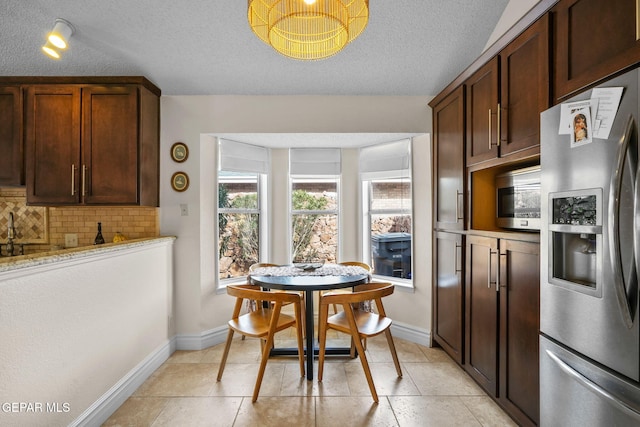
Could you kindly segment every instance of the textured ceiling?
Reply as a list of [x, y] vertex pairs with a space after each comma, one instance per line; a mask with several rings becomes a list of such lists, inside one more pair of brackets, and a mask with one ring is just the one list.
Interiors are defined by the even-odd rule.
[[[0, 75], [90, 76], [97, 75], [144, 75], [160, 87], [164, 95], [411, 95], [430, 96], [436, 94], [466, 68], [482, 51], [509, 0], [370, 0], [370, 23], [362, 35], [336, 56], [321, 61], [303, 62], [283, 57], [261, 42], [251, 31], [247, 23], [247, 1], [238, 0], [0, 0]], [[77, 29], [61, 61], [50, 60], [39, 49], [57, 17], [70, 21]]]

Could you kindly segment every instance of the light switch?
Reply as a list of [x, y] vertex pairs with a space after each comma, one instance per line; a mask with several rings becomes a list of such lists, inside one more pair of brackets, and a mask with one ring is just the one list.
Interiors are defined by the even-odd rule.
[[180, 208], [181, 216], [188, 216], [189, 214], [188, 209], [188, 205], [186, 204], [180, 204]]

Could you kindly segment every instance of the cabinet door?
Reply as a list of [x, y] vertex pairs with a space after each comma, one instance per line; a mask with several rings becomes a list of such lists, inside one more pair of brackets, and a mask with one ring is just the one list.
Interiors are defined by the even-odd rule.
[[13, 186], [20, 185], [24, 185], [23, 131], [23, 123], [22, 98], [21, 89], [18, 85], [8, 87], [0, 87], [0, 154], [0, 185], [8, 185]]
[[539, 334], [539, 265], [539, 243], [500, 240], [500, 388], [499, 399], [520, 425], [537, 425], [539, 420], [539, 354], [538, 350]]
[[497, 396], [498, 367], [498, 293], [497, 288], [498, 262], [498, 243], [496, 239], [478, 236], [468, 235], [466, 247], [465, 320], [465, 369], [490, 395]]
[[479, 69], [465, 82], [467, 90], [466, 108], [467, 154], [467, 165], [470, 166], [486, 160], [498, 158], [499, 130], [499, 95], [498, 91], [499, 77], [499, 58], [496, 57]]
[[556, 100], [569, 96], [574, 92], [625, 68], [637, 64], [640, 59], [640, 44], [638, 32], [638, 3], [630, 0], [561, 0], [554, 9], [556, 17], [555, 34], [555, 96]]
[[79, 194], [80, 142], [80, 88], [73, 86], [45, 85], [28, 87], [26, 101], [27, 105], [25, 118], [26, 126], [26, 145], [27, 173], [26, 180], [28, 204], [53, 205], [75, 204], [80, 201]]
[[463, 247], [463, 236], [459, 234], [441, 232], [437, 232], [434, 241], [435, 250], [434, 311], [434, 339], [459, 364], [463, 364], [463, 304], [464, 300], [463, 283], [463, 258], [464, 254]]
[[540, 139], [539, 135], [540, 125], [540, 113], [549, 107], [550, 95], [549, 83], [550, 69], [549, 46], [549, 15], [544, 15], [507, 46], [500, 54], [501, 62], [500, 72], [501, 76], [501, 92], [500, 101], [501, 105], [500, 157], [517, 153], [524, 155], [531, 155], [539, 153]]
[[82, 191], [85, 204], [138, 204], [138, 111], [137, 88], [133, 86], [117, 87], [109, 87], [91, 86], [82, 89], [82, 177]]
[[464, 115], [464, 88], [462, 85], [437, 105], [433, 111], [435, 182], [435, 206], [436, 228], [454, 230], [463, 230], [465, 226], [464, 215], [465, 188]]

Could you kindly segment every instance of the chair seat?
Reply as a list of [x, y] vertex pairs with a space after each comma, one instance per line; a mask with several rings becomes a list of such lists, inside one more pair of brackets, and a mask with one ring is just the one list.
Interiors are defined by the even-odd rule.
[[[380, 316], [377, 314], [357, 309], [354, 312], [355, 321], [358, 328], [358, 333], [364, 337], [373, 337], [385, 331], [391, 325], [392, 321], [390, 318]], [[341, 311], [327, 319], [327, 323], [331, 325], [332, 328], [344, 333], [349, 334], [351, 330], [345, 311]]]
[[[298, 359], [301, 378], [305, 375], [304, 360], [304, 350], [302, 338], [302, 298], [298, 293], [276, 292], [265, 292], [258, 286], [247, 284], [226, 287], [227, 294], [237, 298], [231, 319], [228, 323], [229, 328], [223, 354], [218, 370], [217, 381], [221, 381], [233, 339], [234, 332], [238, 332], [244, 336], [260, 338], [262, 352], [260, 365], [252, 398], [252, 402], [256, 402], [265, 372], [266, 366], [274, 340], [274, 335], [278, 332], [290, 327], [295, 327], [298, 347]], [[241, 310], [245, 300], [257, 301], [256, 310], [240, 315]], [[295, 317], [281, 313], [282, 306], [286, 303], [293, 303]]]
[[[374, 402], [380, 402], [373, 380], [363, 344], [367, 337], [372, 337], [381, 333], [385, 334], [398, 376], [402, 378], [402, 372], [390, 329], [392, 322], [386, 315], [382, 302], [382, 298], [391, 295], [395, 287], [389, 283], [370, 283], [356, 286], [352, 294], [326, 293], [320, 296], [319, 329], [319, 340], [318, 381], [322, 381], [323, 377], [327, 332], [328, 328], [351, 335], [352, 341], [351, 354], [353, 358], [357, 350]], [[379, 314], [359, 308], [362, 302], [374, 300]], [[328, 312], [329, 306], [334, 304], [343, 306], [343, 311], [329, 317]]]
[[[270, 307], [266, 309], [261, 309], [239, 316], [238, 318], [232, 319], [228, 322], [229, 327], [246, 336], [253, 337], [261, 337], [266, 335], [269, 331], [270, 323], [273, 311]], [[281, 313], [277, 320], [276, 332], [280, 331], [295, 325], [296, 321], [295, 317]]]

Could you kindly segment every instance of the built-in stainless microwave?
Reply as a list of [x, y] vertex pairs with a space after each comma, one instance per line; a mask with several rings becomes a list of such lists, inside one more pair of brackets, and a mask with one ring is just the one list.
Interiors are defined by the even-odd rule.
[[504, 228], [530, 230], [540, 230], [541, 203], [540, 166], [534, 166], [526, 168], [512, 171], [496, 176], [497, 206], [497, 225]]

